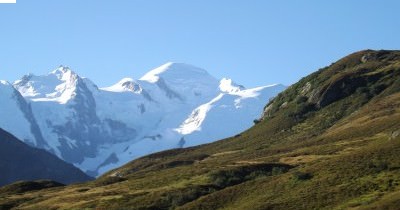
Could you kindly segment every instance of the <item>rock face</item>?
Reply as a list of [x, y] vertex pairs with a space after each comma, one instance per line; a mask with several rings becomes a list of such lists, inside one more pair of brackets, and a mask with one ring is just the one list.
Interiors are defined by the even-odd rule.
[[391, 139], [394, 139], [398, 137], [399, 135], [400, 137], [400, 128], [399, 130], [393, 131], [391, 133]]
[[[252, 126], [254, 119], [258, 118], [264, 104], [286, 87], [282, 85], [274, 85], [248, 89], [236, 84], [230, 79], [219, 80], [210, 75], [207, 71], [187, 64], [175, 63], [168, 63], [150, 71], [138, 80], [125, 78], [110, 87], [100, 88], [88, 79], [83, 78], [67, 67], [62, 66], [43, 76], [29, 75], [25, 76], [11, 85], [5, 82], [3, 86], [8, 86], [8, 94], [0, 94], [9, 105], [10, 110], [4, 112], [19, 112], [21, 116], [15, 123], [24, 122], [25, 127], [17, 126], [4, 128], [31, 145], [48, 150], [64, 160], [75, 165], [89, 174], [95, 176], [143, 155], [171, 148], [192, 146], [213, 141], [235, 135]], [[0, 125], [7, 126], [8, 121], [0, 120]]]
[[53, 155], [41, 149], [33, 148], [23, 143], [10, 134], [1, 129], [0, 130], [0, 186], [22, 180], [26, 180], [49, 179], [66, 184], [87, 181], [93, 179], [72, 165], [65, 162]]

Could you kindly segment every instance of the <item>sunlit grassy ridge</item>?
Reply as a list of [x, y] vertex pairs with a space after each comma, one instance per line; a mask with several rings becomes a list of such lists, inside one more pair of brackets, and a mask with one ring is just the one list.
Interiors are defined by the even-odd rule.
[[14, 194], [0, 192], [0, 205], [4, 208], [29, 209], [350, 209], [397, 209], [400, 203], [400, 51], [372, 51], [368, 50], [352, 54], [304, 78], [279, 95], [267, 105], [262, 120], [252, 128], [234, 137], [209, 144], [185, 149], [170, 150], [150, 155], [131, 162], [122, 167], [109, 172], [93, 182]]

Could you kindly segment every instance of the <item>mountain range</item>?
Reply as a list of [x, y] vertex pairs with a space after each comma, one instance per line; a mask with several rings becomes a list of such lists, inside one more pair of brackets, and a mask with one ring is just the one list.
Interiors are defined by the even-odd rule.
[[[273, 85], [247, 89], [226, 78], [218, 80], [202, 69], [184, 63], [168, 63], [150, 71], [139, 79], [125, 78], [110, 87], [100, 88], [87, 78], [82, 77], [69, 68], [61, 66], [45, 75], [38, 75], [29, 74], [12, 83], [0, 81], [0, 116], [0, 127], [14, 135], [19, 139], [31, 146], [47, 150], [69, 163], [73, 164], [90, 175], [96, 176], [144, 155], [167, 149], [187, 147], [211, 142], [240, 133], [252, 126], [254, 119], [258, 118], [267, 101], [286, 88], [282, 85]], [[220, 129], [219, 125], [225, 125], [226, 129]]]
[[[251, 128], [237, 135], [211, 143], [193, 147], [168, 150], [144, 156], [106, 173], [91, 182], [61, 187], [51, 187], [41, 190], [24, 192], [17, 184], [0, 188], [0, 207], [8, 209], [193, 209], [371, 209], [399, 209], [400, 199], [400, 51], [378, 50], [364, 50], [347, 56], [303, 78], [280, 93], [271, 101], [266, 100], [262, 116]], [[229, 127], [224, 124], [219, 124], [217, 128], [224, 129]], [[154, 82], [155, 77], [145, 77]]]

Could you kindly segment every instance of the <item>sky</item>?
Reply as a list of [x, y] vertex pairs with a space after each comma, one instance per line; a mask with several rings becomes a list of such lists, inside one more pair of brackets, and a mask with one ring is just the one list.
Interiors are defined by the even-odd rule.
[[130, 77], [138, 79], [148, 71], [167, 62], [183, 62], [206, 69], [209, 73], [217, 78], [227, 77], [242, 85], [249, 87], [279, 83], [288, 85], [350, 53], [365, 49], [400, 49], [400, 19], [398, 13], [400, 6], [400, 1], [354, 0], [321, 1], [313, 0], [298, 1], [236, 0], [89, 0], [17, 0], [17, 4], [0, 4], [0, 79], [13, 81], [28, 73], [39, 75], [45, 74], [61, 65], [68, 66], [81, 76], [89, 78], [101, 87], [112, 85], [124, 77]]

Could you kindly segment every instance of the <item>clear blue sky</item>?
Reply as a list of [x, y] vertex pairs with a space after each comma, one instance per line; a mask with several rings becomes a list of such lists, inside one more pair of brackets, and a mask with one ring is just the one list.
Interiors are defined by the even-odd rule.
[[71, 0], [17, 0], [17, 4], [0, 4], [0, 79], [12, 81], [30, 72], [38, 75], [46, 73], [62, 64], [69, 66], [82, 76], [89, 77], [100, 86], [110, 85], [127, 76], [135, 78], [139, 78], [147, 71], [169, 61], [189, 63], [203, 68], [218, 78], [227, 76], [248, 87], [274, 83], [292, 84], [302, 77], [352, 52], [364, 49], [400, 49], [400, 1], [357, 0], [315, 1], [222, 0]]

